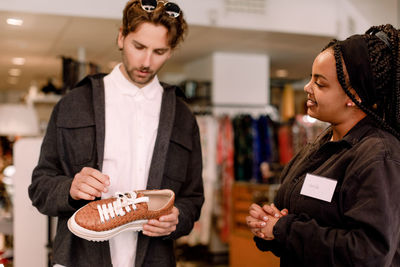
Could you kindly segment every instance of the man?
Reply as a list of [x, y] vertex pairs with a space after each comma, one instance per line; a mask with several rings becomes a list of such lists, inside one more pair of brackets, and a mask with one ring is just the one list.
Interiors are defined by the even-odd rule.
[[[118, 45], [123, 60], [110, 74], [89, 76], [82, 81], [55, 106], [42, 146], [38, 166], [34, 169], [29, 192], [33, 205], [44, 214], [58, 217], [57, 233], [54, 241], [53, 262], [58, 266], [175, 266], [173, 240], [190, 232], [199, 215], [204, 200], [201, 174], [202, 166], [199, 131], [194, 117], [188, 108], [176, 94], [177, 88], [158, 82], [157, 73], [170, 56], [173, 50], [183, 39], [187, 26], [182, 13], [177, 5], [158, 1], [135, 0], [127, 3], [123, 13], [123, 23], [118, 36]], [[141, 233], [129, 231], [115, 236], [108, 242], [90, 242], [73, 235], [67, 228], [67, 220], [78, 209], [94, 199], [111, 197], [117, 191], [168, 188], [175, 192], [175, 206], [171, 213], [145, 224]]]

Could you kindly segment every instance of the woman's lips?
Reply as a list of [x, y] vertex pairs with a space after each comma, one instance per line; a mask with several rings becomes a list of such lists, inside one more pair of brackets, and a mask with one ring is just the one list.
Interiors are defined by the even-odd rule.
[[306, 105], [308, 106], [306, 107], [312, 107], [317, 105], [317, 102], [311, 99], [307, 99]]

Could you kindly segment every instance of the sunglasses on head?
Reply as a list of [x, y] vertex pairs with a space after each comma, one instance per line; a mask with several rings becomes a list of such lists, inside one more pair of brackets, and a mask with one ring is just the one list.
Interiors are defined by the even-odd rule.
[[177, 18], [180, 14], [180, 9], [178, 5], [174, 3], [160, 0], [159, 1], [155, 0], [140, 0], [142, 9], [146, 11], [147, 12], [152, 12], [156, 9], [158, 2], [160, 2], [164, 4], [165, 12], [171, 17]]

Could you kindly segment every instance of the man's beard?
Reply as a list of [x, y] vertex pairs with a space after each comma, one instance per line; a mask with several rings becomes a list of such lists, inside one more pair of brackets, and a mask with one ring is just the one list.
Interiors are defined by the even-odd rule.
[[[132, 71], [128, 70], [125, 65], [125, 68], [130, 79], [132, 81], [137, 84], [139, 84], [144, 86], [151, 82], [157, 73], [152, 71], [148, 68], [133, 69]], [[143, 78], [135, 78], [134, 72], [136, 71], [140, 71], [149, 72], [150, 74], [151, 75], [144, 80], [141, 79]]]
[[[142, 87], [143, 87], [152, 81], [152, 80], [155, 76], [159, 70], [155, 71], [152, 70], [148, 67], [143, 67], [137, 68], [135, 67], [129, 68], [129, 62], [125, 53], [125, 52], [124, 48], [120, 49], [122, 58], [122, 63], [124, 67], [125, 71], [131, 82]], [[149, 72], [150, 76], [144, 80], [141, 78], [135, 78], [134, 72], [136, 71], [140, 71]]]

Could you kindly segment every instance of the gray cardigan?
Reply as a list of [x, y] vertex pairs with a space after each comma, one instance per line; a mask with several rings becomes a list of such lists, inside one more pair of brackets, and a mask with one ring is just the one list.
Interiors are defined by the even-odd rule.
[[[31, 185], [29, 187], [29, 196], [34, 206], [43, 214], [58, 217], [57, 231], [53, 248], [53, 262], [69, 267], [90, 266], [112, 266], [111, 261], [108, 242], [89, 242], [73, 235], [67, 228], [67, 221], [72, 214], [88, 201], [75, 201], [70, 197], [69, 191], [74, 175], [86, 166], [101, 170], [104, 150], [105, 124], [105, 108], [103, 74], [87, 77], [57, 103], [51, 116], [41, 149], [39, 161], [33, 172]], [[201, 207], [204, 201], [202, 177], [202, 159], [198, 126], [194, 117], [187, 106], [176, 94], [176, 87], [163, 84], [164, 89], [161, 107], [159, 127], [149, 174], [147, 189], [169, 188], [175, 192], [176, 196], [175, 206], [180, 210], [179, 221], [176, 231], [166, 237], [152, 238], [139, 234], [135, 266], [175, 266], [175, 259], [173, 245], [173, 240], [189, 233], [195, 221], [199, 218]]]

